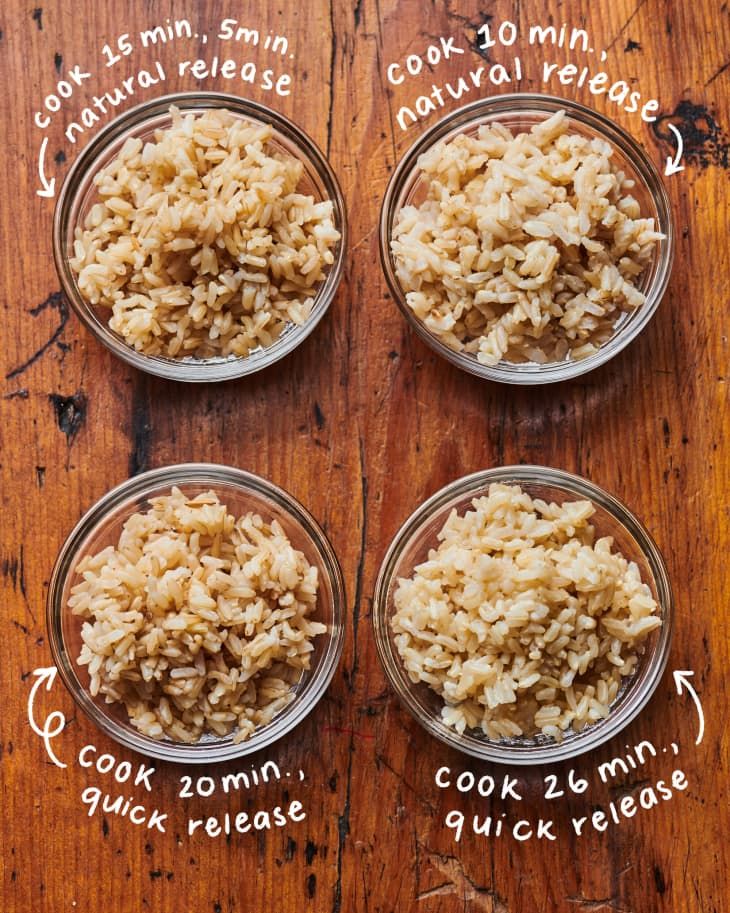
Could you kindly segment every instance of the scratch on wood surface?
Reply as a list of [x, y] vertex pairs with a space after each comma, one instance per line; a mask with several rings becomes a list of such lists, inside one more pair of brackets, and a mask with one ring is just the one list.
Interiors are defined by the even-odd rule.
[[457, 895], [461, 900], [470, 904], [470, 909], [479, 910], [485, 913], [511, 913], [504, 899], [491, 887], [479, 885], [469, 876], [461, 860], [451, 854], [442, 854], [432, 850], [422, 843], [417, 843], [420, 855], [445, 878], [444, 882], [436, 886], [421, 891], [417, 889], [416, 900], [421, 901], [437, 896]]
[[600, 913], [605, 910], [612, 911], [615, 913], [632, 913], [629, 909], [622, 904], [619, 898], [615, 896], [599, 899], [591, 899], [580, 896], [573, 896], [566, 898], [569, 903], [577, 906], [580, 913]]
[[348, 727], [327, 726], [322, 729], [322, 733], [336, 733], [364, 739], [367, 740], [374, 740], [375, 736], [372, 734], [360, 732]]
[[713, 74], [704, 84], [705, 89], [710, 85], [724, 73], [730, 68], [730, 60], [721, 65]]
[[429, 800], [420, 786], [416, 786], [407, 780], [404, 774], [396, 770], [385, 758], [383, 754], [376, 754], [375, 760], [377, 765], [381, 765], [391, 772], [401, 785], [405, 787], [420, 803], [431, 815], [435, 815], [437, 811], [436, 806]]
[[605, 50], [608, 51], [612, 49], [618, 40], [625, 31], [641, 9], [648, 0], [640, 0], [629, 17], [628, 17], [615, 36], [607, 46]]
[[350, 256], [361, 247], [368, 244], [372, 238], [378, 231], [378, 226], [375, 225], [367, 231], [363, 236], [356, 241], [353, 242], [350, 248]]
[[32, 355], [25, 361], [6, 374], [6, 379], [12, 379], [23, 373], [39, 359], [59, 340], [69, 318], [69, 309], [62, 292], [58, 291], [52, 293], [41, 303], [29, 311], [31, 316], [36, 317], [50, 307], [50, 308], [58, 311], [59, 319], [56, 327], [47, 341]]

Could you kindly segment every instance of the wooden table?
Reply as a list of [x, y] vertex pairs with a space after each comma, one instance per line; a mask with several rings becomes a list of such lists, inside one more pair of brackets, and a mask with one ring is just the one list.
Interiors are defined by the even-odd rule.
[[[730, 9], [718, 0], [618, 0], [475, 3], [374, 0], [293, 5], [192, 3], [47, 2], [42, 8], [8, 0], [0, 16], [5, 188], [0, 216], [3, 344], [1, 552], [6, 660], [0, 665], [3, 867], [2, 910], [10, 911], [227, 911], [385, 911], [524, 913], [708, 913], [728, 910], [728, 738], [727, 734], [729, 421], [727, 402], [729, 263], [727, 247]], [[276, 782], [251, 792], [183, 800], [178, 797], [183, 769], [159, 763], [150, 802], [170, 813], [167, 834], [154, 833], [111, 815], [87, 817], [79, 795], [90, 785], [113, 791], [114, 781], [79, 766], [74, 757], [87, 742], [130, 762], [140, 760], [100, 735], [58, 682], [35, 702], [37, 718], [61, 709], [68, 726], [52, 744], [67, 768], [54, 767], [26, 718], [33, 669], [51, 665], [44, 619], [45, 589], [58, 549], [80, 515], [109, 488], [144, 469], [194, 459], [246, 467], [287, 488], [325, 525], [344, 568], [349, 597], [347, 644], [326, 699], [292, 735], [252, 761], [305, 771], [306, 779], [288, 790], [307, 810], [305, 822], [262, 834], [213, 839], [186, 835], [187, 818], [279, 804], [287, 786]], [[512, 20], [523, 32], [515, 47], [489, 50], [488, 65], [521, 54], [526, 75], [517, 88], [538, 89], [538, 59], [575, 60], [566, 50], [528, 47], [525, 31], [550, 20], [584, 28], [608, 54], [605, 69], [660, 100], [663, 119], [655, 129], [572, 86], [561, 90], [615, 116], [644, 146], [660, 168], [674, 151], [667, 114], [686, 140], [685, 171], [666, 180], [678, 228], [676, 267], [666, 299], [643, 336], [607, 366], [575, 381], [541, 389], [514, 389], [472, 379], [439, 359], [410, 332], [387, 294], [378, 261], [377, 219], [386, 182], [397, 160], [438, 112], [403, 133], [394, 121], [398, 108], [484, 61], [469, 47], [484, 21]], [[77, 64], [95, 71], [63, 109], [70, 113], [156, 58], [167, 68], [166, 91], [195, 88], [195, 80], [175, 76], [176, 60], [219, 53], [262, 65], [274, 59], [260, 48], [215, 43], [215, 25], [227, 16], [288, 38], [293, 59], [273, 63], [293, 73], [293, 93], [280, 98], [253, 87], [247, 93], [295, 119], [328, 153], [347, 197], [351, 238], [346, 276], [329, 314], [310, 339], [283, 363], [250, 379], [218, 386], [185, 386], [156, 380], [124, 366], [84, 331], [61, 297], [51, 255], [52, 200], [37, 195], [40, 142], [48, 136], [44, 171], [59, 182], [91, 131], [72, 146], [65, 138], [63, 113], [42, 131], [32, 118], [64, 73]], [[652, 531], [666, 558], [678, 603], [670, 668], [648, 708], [626, 732], [593, 755], [553, 769], [562, 785], [571, 767], [590, 779], [589, 795], [545, 800], [544, 769], [520, 774], [523, 803], [466, 796], [433, 784], [439, 766], [503, 775], [435, 742], [397, 704], [376, 658], [370, 619], [374, 579], [385, 548], [399, 525], [422, 500], [450, 480], [481, 467], [534, 461], [584, 474], [625, 500]], [[678, 764], [688, 779], [687, 791], [602, 833], [574, 834], [569, 822], [667, 775]], [[557, 841], [464, 836], [457, 845], [442, 820], [449, 811], [556, 819]], [[103, 66], [102, 44], [184, 15], [209, 42], [182, 39], [135, 52], [114, 67]], [[386, 66], [439, 40], [452, 34], [467, 52], [398, 87], [386, 86]], [[679, 743], [679, 757], [662, 756], [606, 786], [596, 777], [596, 766], [646, 737], [658, 746]], [[692, 670], [707, 720], [704, 741], [695, 748], [698, 720], [689, 694], [675, 695], [673, 669]], [[243, 91], [241, 82], [201, 81], [201, 88]], [[197, 772], [215, 777], [250, 766], [246, 762]], [[156, 94], [137, 92], [120, 109]]]

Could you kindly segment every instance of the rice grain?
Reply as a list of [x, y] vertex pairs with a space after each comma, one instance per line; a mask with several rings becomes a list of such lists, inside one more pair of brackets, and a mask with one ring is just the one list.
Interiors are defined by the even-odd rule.
[[94, 178], [98, 200], [75, 231], [74, 254], [70, 261], [81, 294], [91, 305], [110, 310], [109, 325], [128, 344], [144, 354], [174, 358], [244, 357], [260, 347], [271, 346], [287, 328], [307, 321], [341, 235], [334, 223], [332, 200], [318, 201], [298, 190], [304, 175], [303, 162], [273, 147], [272, 127], [244, 120], [223, 109], [183, 114], [173, 106], [171, 127], [157, 131], [151, 141], [130, 136], [116, 156]]
[[631, 194], [634, 183], [613, 161], [614, 148], [605, 140], [570, 133], [566, 112], [562, 109], [528, 131], [514, 134], [503, 124], [480, 125], [476, 135], [461, 134], [438, 143], [419, 157], [418, 167], [425, 189], [419, 203], [403, 206], [396, 217], [390, 242], [396, 274], [410, 310], [442, 343], [491, 367], [502, 361], [544, 363], [589, 357], [611, 338], [618, 322], [645, 303], [641, 282], [663, 235], [655, 229], [654, 219], [642, 217], [639, 203]]
[[234, 741], [246, 740], [292, 700], [296, 683], [309, 667], [314, 638], [327, 630], [325, 625], [311, 619], [317, 605], [318, 569], [293, 547], [277, 520], [267, 523], [254, 512], [235, 518], [212, 490], [189, 499], [176, 487], [170, 494], [152, 499], [148, 510], [133, 514], [125, 523], [117, 544], [82, 558], [75, 571], [83, 579], [70, 590], [69, 609], [84, 620], [81, 631], [83, 645], [77, 663], [88, 668], [91, 696], [104, 695], [106, 702], [123, 704], [131, 724], [150, 738], [196, 743], [205, 732], [225, 737], [235, 730]]
[[454, 508], [438, 535], [438, 544], [407, 578], [398, 579], [394, 595], [395, 611], [391, 619], [396, 647], [412, 683], [425, 682], [443, 698], [442, 720], [462, 734], [468, 728], [478, 728], [490, 738], [546, 735], [559, 740], [567, 729], [578, 731], [607, 715], [625, 679], [634, 672], [645, 638], [662, 624], [656, 603], [636, 564], [614, 550], [612, 537], [597, 538], [589, 520], [596, 511], [590, 501], [567, 501], [560, 505], [532, 498], [518, 486], [495, 483], [461, 515]]

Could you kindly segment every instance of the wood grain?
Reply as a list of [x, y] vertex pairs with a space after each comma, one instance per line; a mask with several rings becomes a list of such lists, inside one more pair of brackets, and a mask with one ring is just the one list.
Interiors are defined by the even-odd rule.
[[[232, 11], [220, 2], [127, 4], [58, 0], [38, 8], [8, 0], [0, 12], [4, 187], [0, 217], [4, 384], [0, 408], [3, 518], [0, 547], [6, 658], [1, 664], [0, 769], [2, 780], [2, 909], [38, 913], [69, 911], [301, 911], [551, 913], [706, 913], [728, 909], [728, 637], [730, 594], [727, 571], [730, 423], [727, 406], [729, 261], [727, 245], [730, 13], [720, 0], [618, 0], [474, 3], [367, 0], [275, 5], [258, 0]], [[326, 527], [345, 570], [349, 599], [348, 638], [343, 660], [327, 696], [295, 733], [262, 756], [308, 775], [295, 792], [307, 808], [307, 821], [284, 832], [213, 840], [186, 837], [186, 817], [280, 803], [282, 786], [186, 803], [177, 798], [181, 768], [159, 764], [153, 804], [170, 811], [169, 833], [155, 836], [110, 816], [86, 818], [78, 796], [89, 783], [112, 786], [72, 763], [63, 771], [53, 768], [25, 720], [30, 670], [50, 664], [44, 620], [45, 587], [61, 541], [81, 514], [111, 486], [146, 468], [197, 459], [234, 464], [266, 476], [298, 497]], [[86, 333], [61, 299], [51, 257], [51, 203], [35, 195], [39, 133], [31, 117], [65, 68], [93, 60], [100, 76], [79, 98], [116, 84], [117, 74], [96, 64], [102, 43], [172, 17], [187, 16], [201, 33], [228, 15], [287, 35], [294, 51], [295, 92], [285, 99], [249, 92], [296, 120], [327, 152], [346, 192], [352, 237], [347, 273], [330, 313], [311, 338], [285, 362], [253, 378], [220, 386], [181, 386], [144, 376], [116, 361]], [[385, 291], [377, 256], [377, 215], [390, 171], [421, 129], [398, 130], [394, 113], [435, 81], [456, 78], [480, 61], [472, 50], [421, 79], [386, 89], [384, 66], [449, 34], [471, 43], [487, 13], [494, 23], [568, 22], [585, 28], [608, 53], [607, 70], [662, 100], [662, 114], [674, 113], [687, 141], [686, 171], [667, 181], [678, 229], [678, 255], [669, 293], [643, 336], [607, 366], [578, 380], [544, 389], [512, 389], [467, 377], [435, 356], [408, 329]], [[550, 803], [541, 796], [543, 769], [525, 772], [520, 815], [557, 819], [561, 837], [553, 843], [451, 836], [442, 823], [448, 809], [499, 815], [513, 805], [437, 789], [432, 780], [438, 766], [502, 773], [439, 746], [399, 708], [377, 663], [370, 623], [371, 595], [379, 562], [395, 530], [422, 499], [447, 482], [479, 467], [534, 461], [583, 473], [626, 501], [650, 528], [666, 557], [678, 602], [670, 669], [693, 669], [707, 717], [707, 736], [695, 750], [696, 717], [687, 696], [676, 697], [669, 671], [648, 708], [624, 735], [586, 759], [554, 769], [562, 779], [570, 766], [591, 778], [591, 802], [601, 805], [671, 771], [663, 757], [610, 789], [595, 778], [595, 765], [645, 737], [659, 746], [678, 740], [687, 793], [606, 831], [572, 838], [569, 817], [587, 814], [585, 798]], [[69, 761], [87, 742], [135, 760], [91, 727], [58, 683], [41, 706], [63, 709], [70, 723], [57, 744]], [[660, 166], [671, 149], [651, 128], [574, 88], [563, 89], [627, 126]], [[169, 66], [168, 92], [193, 86], [174, 76], [175, 59], [217, 50], [210, 44], [166, 45], [133, 57], [136, 67], [155, 56]], [[55, 120], [49, 135], [49, 172], [60, 181], [75, 153]], [[525, 62], [547, 53], [519, 45]], [[200, 772], [215, 775], [242, 768], [233, 764]], [[497, 47], [489, 61], [513, 56]], [[527, 77], [517, 88], [539, 88]]]

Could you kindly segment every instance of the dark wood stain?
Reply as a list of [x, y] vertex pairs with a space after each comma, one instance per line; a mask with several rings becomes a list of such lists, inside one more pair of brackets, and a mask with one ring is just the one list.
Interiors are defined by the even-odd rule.
[[85, 394], [82, 390], [68, 396], [57, 394], [49, 394], [48, 398], [53, 407], [58, 427], [64, 434], [70, 446], [85, 421], [88, 402]]

